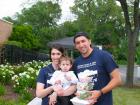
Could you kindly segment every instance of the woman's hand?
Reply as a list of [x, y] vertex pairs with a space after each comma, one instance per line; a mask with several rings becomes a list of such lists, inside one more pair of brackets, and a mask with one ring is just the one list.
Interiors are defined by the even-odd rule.
[[72, 85], [67, 89], [63, 90], [65, 89], [61, 88], [58, 89], [58, 87], [55, 87], [54, 90], [57, 94], [59, 96], [68, 96], [74, 94], [76, 90], [76, 85], [72, 84], [74, 85]]
[[42, 98], [48, 95], [53, 92], [53, 87], [51, 86], [44, 89], [44, 84], [40, 83], [37, 83], [36, 92], [36, 96], [40, 98]]
[[64, 92], [64, 91], [61, 85], [55, 85], [54, 84], [53, 89], [57, 94], [59, 96], [63, 96]]
[[58, 93], [54, 92], [49, 96], [49, 105], [55, 105], [57, 101], [57, 94]]

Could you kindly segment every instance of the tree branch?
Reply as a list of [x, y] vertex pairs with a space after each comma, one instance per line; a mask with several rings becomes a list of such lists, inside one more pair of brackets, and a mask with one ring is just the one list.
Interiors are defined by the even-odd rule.
[[131, 27], [131, 25], [128, 11], [128, 7], [126, 1], [127, 0], [116, 0], [120, 2], [122, 9], [124, 13], [124, 17], [126, 22], [126, 27], [128, 30], [132, 30]]
[[134, 28], [139, 28], [140, 26], [140, 22], [139, 24], [140, 20], [140, 13], [139, 4], [139, 0], [135, 0], [134, 3]]

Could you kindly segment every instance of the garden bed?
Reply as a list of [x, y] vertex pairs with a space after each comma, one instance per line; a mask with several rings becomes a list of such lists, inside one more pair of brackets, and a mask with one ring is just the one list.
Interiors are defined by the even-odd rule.
[[20, 95], [16, 93], [12, 90], [12, 86], [8, 85], [6, 85], [5, 88], [5, 94], [1, 96], [0, 97], [2, 99], [6, 101], [13, 100], [17, 100], [19, 96]]

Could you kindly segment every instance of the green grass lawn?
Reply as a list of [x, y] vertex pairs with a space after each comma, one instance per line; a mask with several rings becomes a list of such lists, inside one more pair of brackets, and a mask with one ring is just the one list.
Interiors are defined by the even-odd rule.
[[[124, 87], [120, 87], [115, 89], [114, 88], [113, 93], [114, 105], [140, 105], [140, 88], [134, 88], [132, 89]], [[27, 105], [27, 99], [26, 102], [24, 100], [20, 101], [19, 100], [17, 101], [18, 100], [14, 101], [10, 100], [12, 101], [4, 101], [1, 97], [0, 100], [0, 105]]]
[[113, 90], [113, 95], [114, 105], [140, 105], [140, 88], [133, 88], [133, 89], [122, 87], [120, 87]]

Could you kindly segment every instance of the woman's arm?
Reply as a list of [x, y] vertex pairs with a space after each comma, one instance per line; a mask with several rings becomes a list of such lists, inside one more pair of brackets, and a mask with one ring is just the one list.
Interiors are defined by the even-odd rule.
[[58, 93], [54, 92], [49, 96], [49, 105], [55, 105], [57, 101], [57, 94]]
[[40, 98], [42, 98], [48, 95], [52, 92], [53, 92], [53, 90], [52, 86], [48, 87], [44, 89], [44, 84], [42, 83], [37, 83], [36, 90], [36, 96]]

